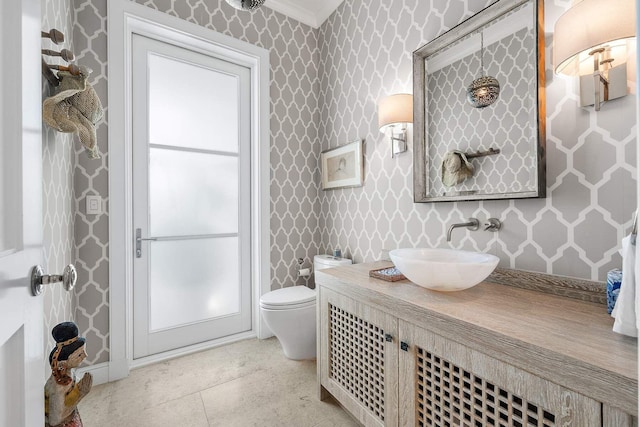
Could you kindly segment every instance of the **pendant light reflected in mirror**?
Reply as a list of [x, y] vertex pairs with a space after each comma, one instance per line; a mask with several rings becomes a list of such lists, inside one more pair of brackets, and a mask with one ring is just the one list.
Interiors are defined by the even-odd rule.
[[498, 99], [500, 91], [500, 85], [498, 81], [495, 77], [485, 75], [484, 72], [483, 49], [483, 31], [480, 32], [481, 44], [480, 52], [481, 68], [481, 76], [471, 82], [467, 89], [467, 98], [470, 104], [475, 108], [484, 108], [494, 103]]
[[266, 0], [226, 0], [227, 3], [233, 7], [239, 10], [243, 10], [250, 11], [254, 10], [260, 7]]

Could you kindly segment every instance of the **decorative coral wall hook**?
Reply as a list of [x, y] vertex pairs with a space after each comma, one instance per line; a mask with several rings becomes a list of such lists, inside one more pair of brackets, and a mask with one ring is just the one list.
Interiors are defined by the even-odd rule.
[[[42, 74], [52, 86], [57, 87], [60, 83], [59, 77], [54, 74], [52, 70], [67, 71], [74, 75], [80, 75], [80, 68], [74, 64], [70, 64], [67, 66], [55, 64], [48, 64], [43, 57], [42, 60]], [[75, 58], [73, 53], [67, 49], [63, 49], [59, 52], [48, 49], [41, 49], [42, 55], [53, 56], [59, 57], [66, 62], [72, 61]], [[48, 32], [41, 31], [42, 38], [48, 38], [56, 45], [64, 42], [65, 38], [63, 33], [56, 29], [52, 29]]]

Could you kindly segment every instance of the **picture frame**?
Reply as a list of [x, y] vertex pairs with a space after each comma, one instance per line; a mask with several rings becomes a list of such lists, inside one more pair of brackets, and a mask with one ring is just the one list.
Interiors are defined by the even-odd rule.
[[322, 190], [328, 190], [342, 188], [359, 187], [363, 185], [363, 140], [358, 140], [338, 147], [323, 151], [321, 154], [321, 166]]

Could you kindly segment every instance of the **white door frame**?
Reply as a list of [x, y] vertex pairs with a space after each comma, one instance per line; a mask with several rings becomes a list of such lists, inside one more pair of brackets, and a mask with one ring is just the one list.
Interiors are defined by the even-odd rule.
[[[132, 203], [131, 42], [133, 33], [155, 38], [246, 66], [251, 70], [251, 218], [252, 238], [251, 247], [252, 267], [253, 329], [248, 335], [265, 339], [270, 333], [259, 314], [259, 297], [270, 290], [269, 218], [270, 214], [269, 183], [270, 179], [269, 164], [269, 54], [267, 50], [126, 0], [111, 0], [108, 5], [108, 61], [109, 65], [108, 106], [109, 138], [109, 240], [110, 347], [109, 382], [126, 377], [131, 366], [137, 366], [205, 348], [206, 344], [195, 346], [134, 362], [132, 348], [132, 298], [134, 242], [133, 232]], [[211, 346], [222, 343], [221, 341], [207, 344]]]

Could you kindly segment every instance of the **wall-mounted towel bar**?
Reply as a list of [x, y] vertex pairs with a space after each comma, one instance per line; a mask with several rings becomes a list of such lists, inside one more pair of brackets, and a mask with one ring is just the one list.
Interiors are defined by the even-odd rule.
[[465, 153], [465, 155], [468, 159], [487, 156], [500, 154], [501, 150], [499, 149], [490, 148], [489, 150], [483, 151], [477, 151], [474, 153]]

